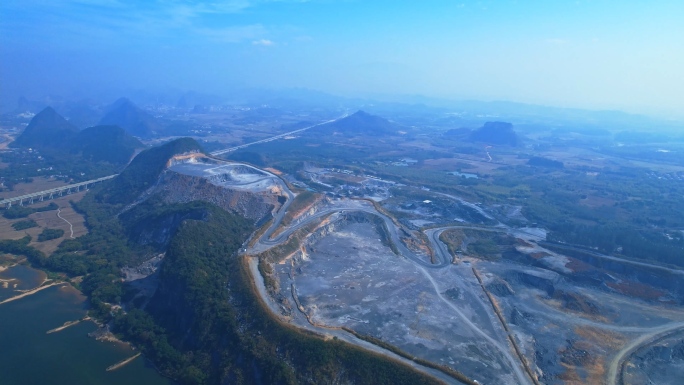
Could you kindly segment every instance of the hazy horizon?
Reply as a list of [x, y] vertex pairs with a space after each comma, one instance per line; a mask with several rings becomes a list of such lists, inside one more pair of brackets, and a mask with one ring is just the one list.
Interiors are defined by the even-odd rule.
[[416, 95], [453, 100], [507, 101], [552, 106], [598, 110], [617, 110], [680, 119], [684, 118], [680, 90], [684, 88], [684, 25], [684, 4], [670, 0], [648, 5], [613, 1], [591, 2], [580, 1], [554, 2], [433, 1], [405, 4], [383, 1], [259, 1], [241, 0], [220, 2], [178, 1], [143, 3], [115, 0], [75, 0], [55, 2], [9, 0], [2, 3], [0, 25], [0, 77], [2, 100], [14, 100], [20, 96], [91, 94], [117, 89], [150, 89], [171, 88], [221, 94], [232, 88], [304, 88], [347, 97], [366, 97], [374, 95]]

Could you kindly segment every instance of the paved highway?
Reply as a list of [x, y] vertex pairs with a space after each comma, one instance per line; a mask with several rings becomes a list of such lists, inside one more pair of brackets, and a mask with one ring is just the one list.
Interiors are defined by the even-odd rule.
[[257, 144], [264, 143], [283, 138], [292, 135], [297, 134], [315, 127], [334, 122], [344, 118], [350, 114], [346, 114], [338, 118], [323, 122], [310, 126], [278, 135], [257, 141], [248, 143], [233, 147], [225, 149], [215, 151], [210, 153], [210, 155], [215, 156], [221, 155], [230, 152], [234, 151], [251, 146]]

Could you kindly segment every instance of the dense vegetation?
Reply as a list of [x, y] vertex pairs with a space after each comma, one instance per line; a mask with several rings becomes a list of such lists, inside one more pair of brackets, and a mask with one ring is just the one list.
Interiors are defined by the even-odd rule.
[[28, 257], [26, 258], [32, 262], [38, 262], [45, 259], [45, 255], [43, 253], [28, 245], [31, 241], [31, 237], [28, 235], [20, 239], [16, 240], [0, 240], [0, 252], [5, 253]]
[[27, 229], [35, 227], [39, 226], [38, 225], [34, 220], [30, 219], [26, 220], [18, 221], [12, 224], [13, 228], [18, 231]]
[[541, 167], [561, 169], [564, 167], [564, 163], [547, 158], [535, 156], [530, 158], [527, 163], [532, 166]]
[[129, 162], [135, 151], [135, 149], [143, 147], [142, 143], [133, 137], [129, 135], [121, 128], [117, 126], [97, 126], [87, 128], [80, 132], [72, 139], [68, 149], [73, 154], [80, 154], [83, 159], [92, 162], [106, 162], [118, 165], [123, 165]]
[[56, 229], [44, 228], [42, 232], [38, 235], [37, 241], [40, 242], [48, 241], [62, 237], [64, 234], [64, 230], [60, 229]]
[[36, 212], [42, 212], [54, 210], [58, 209], [58, 205], [51, 201], [48, 205], [36, 208], [24, 206], [16, 205], [13, 206], [8, 209], [3, 210], [3, 217], [10, 219], [24, 218]]
[[565, 222], [556, 224], [552, 228], [553, 232], [549, 235], [549, 240], [580, 245], [585, 245], [604, 253], [627, 257], [633, 259], [654, 260], [675, 266], [684, 267], [684, 240], [680, 234], [673, 233], [670, 239], [663, 232], [652, 229], [648, 230], [642, 230], [633, 226], [617, 223], [613, 223], [603, 226], [590, 226]]
[[131, 241], [143, 245], [147, 245], [158, 251], [164, 251], [178, 228], [186, 219], [203, 220], [208, 215], [206, 206], [203, 202], [197, 201], [189, 202], [185, 204], [167, 205], [160, 201], [158, 196], [152, 196], [144, 202], [127, 211], [119, 216], [124, 227], [126, 234]]

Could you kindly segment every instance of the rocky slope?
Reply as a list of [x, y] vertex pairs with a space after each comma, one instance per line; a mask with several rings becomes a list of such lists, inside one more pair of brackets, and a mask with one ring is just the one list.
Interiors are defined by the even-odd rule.
[[270, 213], [281, 205], [278, 199], [280, 195], [269, 192], [257, 192], [243, 191], [215, 185], [203, 177], [184, 175], [167, 169], [160, 177], [159, 181], [150, 193], [155, 194], [160, 194], [163, 201], [167, 203], [184, 203], [198, 200], [212, 203], [226, 210], [240, 215], [256, 223], [260, 223], [263, 218], [270, 218]]

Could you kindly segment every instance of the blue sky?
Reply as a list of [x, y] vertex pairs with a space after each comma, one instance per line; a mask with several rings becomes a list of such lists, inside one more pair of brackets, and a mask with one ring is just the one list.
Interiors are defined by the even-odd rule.
[[0, 80], [4, 85], [0, 92], [16, 94], [55, 93], [112, 87], [173, 87], [218, 93], [235, 86], [304, 87], [349, 96], [373, 94], [417, 94], [454, 99], [503, 100], [592, 109], [612, 109], [684, 117], [684, 1], [521, 1], [475, 1], [233, 0], [227, 1], [29, 0], [5, 0], [0, 3]]

